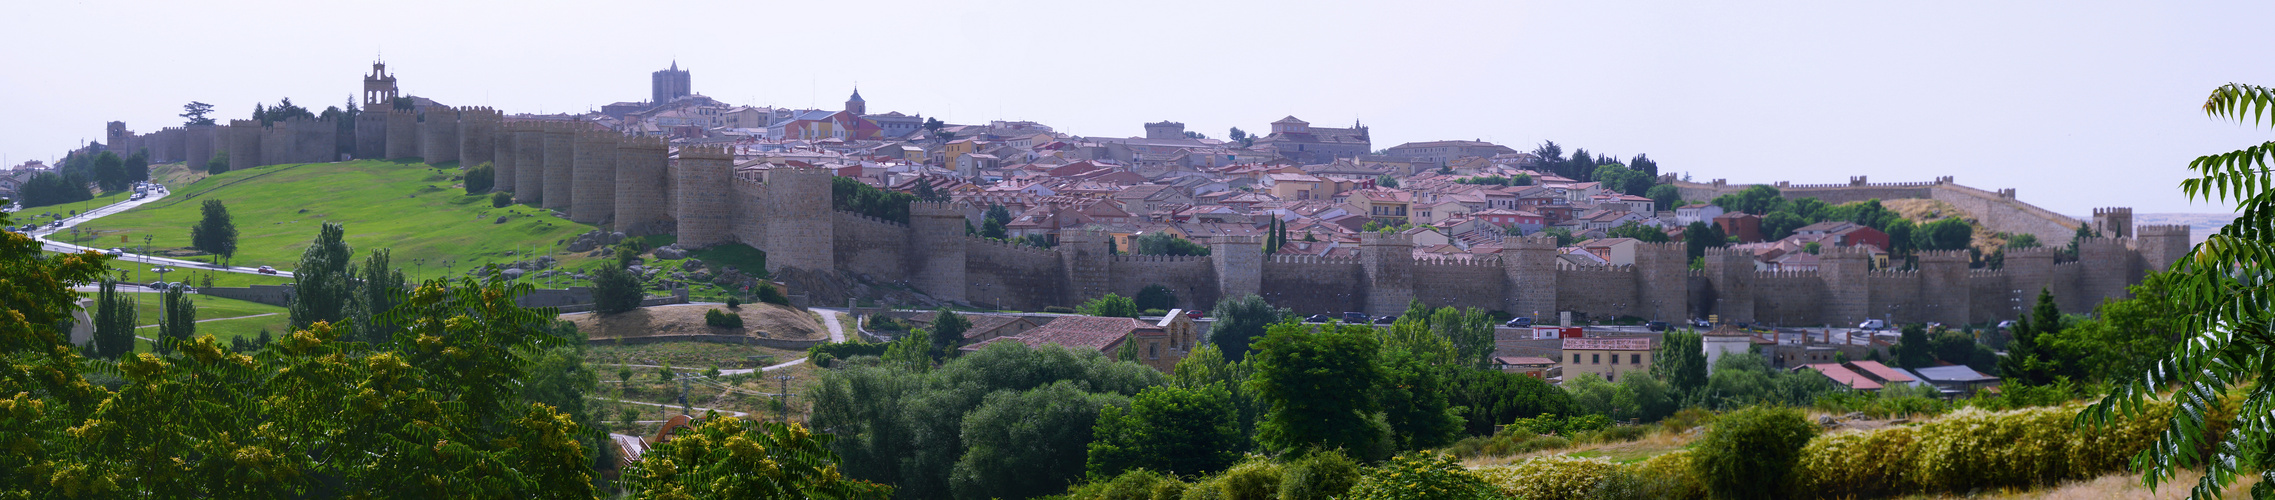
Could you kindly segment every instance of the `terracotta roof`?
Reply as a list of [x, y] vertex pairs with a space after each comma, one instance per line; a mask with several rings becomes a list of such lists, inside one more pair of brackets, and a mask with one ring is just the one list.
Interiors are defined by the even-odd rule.
[[1875, 361], [1865, 360], [1850, 362], [1849, 365], [1862, 371], [1876, 379], [1886, 382], [1913, 382], [1917, 380], [1899, 370]]
[[1651, 349], [1651, 340], [1647, 338], [1568, 338], [1562, 340], [1562, 350], [1623, 350], [1646, 351]]
[[1049, 344], [1055, 344], [1071, 349], [1086, 349], [1102, 352], [1112, 347], [1134, 331], [1153, 325], [1131, 318], [1079, 316], [1063, 316], [1041, 326], [1011, 337], [1002, 337], [963, 348], [967, 350], [974, 350], [997, 341], [1015, 341], [1034, 347]]
[[1556, 360], [1540, 357], [1515, 357], [1504, 356], [1492, 358], [1498, 363], [1508, 365], [1551, 365], [1556, 364]]
[[1826, 376], [1836, 382], [1855, 389], [1866, 390], [1874, 390], [1883, 388], [1881, 384], [1836, 363], [1825, 363], [1821, 364], [1807, 364], [1800, 367], [1816, 371]]

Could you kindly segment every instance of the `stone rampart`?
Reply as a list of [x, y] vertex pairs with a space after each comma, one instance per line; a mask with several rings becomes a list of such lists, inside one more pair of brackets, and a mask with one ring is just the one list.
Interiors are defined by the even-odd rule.
[[430, 106], [422, 112], [420, 121], [422, 159], [428, 166], [460, 161], [460, 118], [458, 110], [447, 106]]
[[1484, 310], [1499, 310], [1505, 306], [1502, 299], [1507, 293], [1507, 282], [1501, 261], [1498, 257], [1476, 258], [1432, 258], [1417, 260], [1413, 267], [1414, 277], [1413, 297], [1432, 307], [1478, 308]]
[[1332, 316], [1347, 312], [1363, 310], [1365, 297], [1361, 288], [1364, 283], [1364, 267], [1357, 258], [1274, 255], [1267, 258], [1262, 264], [1262, 297], [1275, 306], [1291, 309], [1299, 315], [1328, 314]]
[[667, 150], [665, 144], [660, 138], [644, 137], [628, 137], [618, 142], [617, 181], [615, 200], [615, 230], [632, 235], [658, 234], [670, 231], [667, 205], [663, 198], [664, 186], [669, 183], [665, 170]]
[[[542, 198], [539, 205], [544, 208], [559, 211], [568, 211], [573, 203], [574, 163], [574, 137], [576, 129], [583, 123], [541, 122], [543, 158], [542, 162]], [[722, 177], [720, 186], [724, 186]]]
[[[697, 146], [683, 148], [679, 151], [682, 167], [678, 183], [680, 192], [690, 194], [682, 197], [677, 211], [677, 245], [687, 248], [701, 248], [727, 242], [728, 227], [733, 211], [730, 182], [733, 156], [722, 148]], [[779, 270], [776, 261], [780, 249], [776, 245], [768, 255], [769, 271]], [[745, 223], [761, 223], [761, 221], [748, 221]]]
[[572, 221], [588, 224], [600, 224], [614, 215], [614, 197], [615, 193], [619, 134], [590, 128], [581, 128], [574, 134], [573, 196], [568, 214]]
[[418, 132], [418, 115], [412, 110], [389, 109], [384, 112], [386, 117], [385, 148], [385, 158], [397, 160], [420, 157], [422, 142]]
[[[834, 250], [843, 270], [866, 274], [877, 280], [898, 282], [908, 279], [907, 266], [910, 254], [921, 260], [923, 252], [911, 254], [910, 240], [911, 226], [848, 212], [832, 212], [834, 228]], [[951, 241], [948, 236], [961, 237], [960, 227], [958, 232], [944, 235], [932, 234], [920, 239], [927, 242], [925, 251], [939, 251], [945, 247], [957, 247], [953, 252], [961, 254], [959, 245], [947, 244], [933, 245], [929, 243]], [[923, 288], [929, 290], [954, 284], [944, 279]]]
[[381, 159], [386, 158], [389, 115], [385, 110], [363, 110], [354, 117], [354, 135], [353, 150], [349, 152], [357, 159]]
[[230, 170], [240, 170], [254, 168], [262, 165], [264, 158], [261, 145], [266, 131], [260, 122], [251, 120], [231, 120], [228, 129]]
[[495, 145], [501, 118], [495, 109], [484, 107], [468, 107], [460, 109], [458, 156], [462, 169], [468, 169], [483, 163], [491, 163], [495, 172]]
[[[777, 168], [766, 171], [765, 181], [768, 185], [767, 212], [767, 241], [770, 248], [767, 261], [770, 272], [786, 266], [809, 270], [825, 270], [836, 269], [834, 225], [830, 217], [833, 172], [825, 169]], [[719, 185], [691, 185], [680, 183], [681, 192], [686, 193], [691, 189], [718, 190]], [[725, 159], [731, 169], [733, 154], [722, 151]]]
[[208, 163], [216, 151], [217, 131], [219, 127], [212, 125], [195, 125], [187, 128], [185, 135], [185, 163], [193, 171], [204, 172], [209, 168]]
[[1194, 309], [1205, 309], [1213, 306], [1219, 297], [1214, 269], [1211, 257], [1197, 256], [1117, 255], [1109, 259], [1109, 291], [1127, 297], [1133, 297], [1146, 286], [1157, 284], [1167, 287], [1175, 294], [1177, 302], [1173, 308]]
[[1032, 311], [1054, 306], [1071, 307], [1060, 256], [1056, 252], [1019, 245], [959, 235], [941, 245], [961, 245], [969, 258], [965, 294], [970, 303], [1000, 308]]
[[512, 144], [515, 151], [513, 183], [509, 186], [513, 189], [515, 203], [537, 204], [545, 197], [546, 159], [546, 137], [542, 122], [522, 121], [509, 124], [514, 134]]

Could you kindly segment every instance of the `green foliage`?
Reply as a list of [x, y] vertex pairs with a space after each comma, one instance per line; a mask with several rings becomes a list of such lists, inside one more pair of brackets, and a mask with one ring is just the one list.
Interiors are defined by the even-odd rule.
[[158, 331], [157, 343], [159, 353], [170, 353], [178, 346], [191, 340], [196, 330], [196, 308], [182, 287], [170, 287], [160, 296], [162, 313]]
[[288, 307], [294, 329], [307, 328], [319, 322], [338, 323], [350, 317], [354, 296], [353, 286], [352, 251], [345, 241], [344, 227], [339, 224], [326, 222], [321, 228], [315, 240], [304, 251], [294, 274], [294, 290]]
[[84, 178], [72, 173], [41, 172], [33, 175], [18, 191], [21, 197], [20, 202], [24, 208], [32, 208], [87, 201], [94, 197], [87, 187], [88, 182]]
[[369, 253], [353, 285], [354, 302], [350, 312], [357, 340], [375, 344], [387, 341], [395, 331], [395, 325], [383, 314], [398, 305], [409, 284], [401, 269], [391, 266], [389, 249], [382, 248]]
[[1109, 480], [1085, 484], [1071, 489], [1062, 497], [1067, 500], [1178, 500], [1184, 497], [1188, 485], [1173, 475], [1166, 475], [1153, 471], [1141, 469], [1133, 469]]
[[1218, 475], [1196, 481], [1183, 497], [1188, 500], [1275, 500], [1280, 490], [1285, 471], [1281, 464], [1254, 455]]
[[1588, 500], [1601, 483], [1619, 474], [1621, 465], [1603, 458], [1585, 458], [1566, 455], [1552, 455], [1527, 459], [1505, 466], [1479, 470], [1479, 474], [1507, 495], [1528, 500]]
[[1305, 453], [1285, 463], [1278, 493], [1281, 500], [1328, 500], [1341, 497], [1354, 487], [1364, 472], [1359, 464], [1337, 449]]
[[1591, 179], [1600, 183], [1605, 189], [1628, 195], [1644, 196], [1656, 181], [1653, 175], [1631, 169], [1616, 163], [1600, 165], [1594, 169]]
[[1142, 255], [1187, 256], [1205, 256], [1210, 255], [1210, 249], [1204, 246], [1168, 232], [1154, 232], [1141, 235], [1134, 239], [1132, 253]]
[[227, 151], [216, 151], [207, 163], [207, 170], [209, 175], [216, 175], [228, 172], [230, 169], [230, 158]]
[[2044, 334], [2062, 331], [2062, 318], [2050, 290], [2043, 288], [2029, 314], [2019, 319], [2011, 330], [2011, 338], [2006, 347], [2009, 354], [1999, 362], [1999, 370], [2007, 385], [2043, 385], [2053, 382], [2060, 370], [2060, 360], [2049, 353], [2043, 352], [2037, 341]]
[[1276, 308], [1257, 295], [1250, 294], [1220, 299], [1209, 315], [1216, 320], [1206, 342], [1220, 347], [1225, 359], [1235, 362], [1243, 360], [1250, 352], [1251, 343], [1265, 334], [1267, 328], [1284, 320], [1294, 317], [1293, 312], [1287, 309]]
[[1677, 394], [1690, 394], [1707, 385], [1708, 370], [1703, 345], [1703, 335], [1693, 330], [1668, 331], [1652, 354], [1653, 363], [1650, 369], [1651, 376], [1666, 381]]
[[830, 434], [811, 432], [798, 423], [746, 423], [735, 417], [715, 417], [695, 428], [681, 431], [674, 439], [657, 444], [624, 473], [625, 481], [637, 498], [890, 498], [892, 487], [841, 477], [835, 469], [835, 456], [827, 447], [834, 439]]
[[1692, 453], [1693, 468], [1718, 498], [1786, 498], [1788, 491], [1789, 479], [1802, 449], [1819, 431], [1799, 410], [1782, 407], [1750, 407], [1718, 417], [1711, 429], [1694, 446]]
[[[1538, 434], [1517, 425], [1501, 426], [1500, 431], [1489, 436], [1475, 436], [1464, 439], [1441, 450], [1458, 458], [1468, 458], [1484, 456], [1512, 456], [1544, 450], [1559, 449], [1571, 446], [1573, 441], [1565, 437]], [[1554, 416], [1545, 416], [1546, 420], [1554, 421]], [[1528, 421], [1539, 421], [1532, 419], [1518, 419]]]
[[971, 328], [972, 324], [969, 320], [947, 308], [943, 307], [936, 311], [936, 317], [930, 330], [931, 335], [929, 340], [932, 344], [933, 358], [937, 361], [942, 361], [954, 354], [955, 350], [961, 346], [966, 332]]
[[1502, 186], [1528, 186], [1533, 184], [1534, 180], [1528, 175], [1520, 174], [1514, 177], [1508, 177], [1496, 175], [1468, 177], [1456, 179], [1453, 181], [1461, 184]]
[[1661, 243], [1669, 241], [1669, 237], [1660, 229], [1631, 221], [1607, 231], [1607, 236], [1617, 238], [1632, 238], [1646, 242]]
[[129, 296], [116, 291], [117, 281], [105, 279], [100, 282], [92, 318], [94, 356], [106, 359], [114, 359], [132, 352], [135, 345], [134, 330], [137, 325], [136, 302]]
[[1448, 403], [1446, 373], [1440, 356], [1390, 346], [1387, 342], [1380, 355], [1383, 384], [1373, 389], [1384, 423], [1388, 425], [1394, 446], [1402, 450], [1430, 449], [1449, 444], [1460, 438], [1464, 423], [1458, 408], [1454, 408]]
[[1904, 369], [1934, 366], [1935, 352], [1928, 335], [1926, 326], [1922, 324], [1906, 324], [1900, 330], [1900, 340], [1894, 351], [1897, 364]]
[[1764, 215], [1784, 209], [1788, 204], [1778, 189], [1767, 185], [1751, 185], [1737, 193], [1719, 196], [1713, 200], [1713, 204], [1727, 210], [1759, 215]]
[[1133, 297], [1136, 307], [1142, 310], [1168, 310], [1176, 307], [1176, 297], [1174, 292], [1166, 286], [1159, 284], [1150, 284], [1143, 288]]
[[1134, 300], [1113, 293], [1109, 293], [1101, 297], [1083, 303], [1076, 309], [1080, 314], [1090, 316], [1138, 318], [1141, 311]]
[[495, 167], [489, 162], [483, 162], [473, 167], [465, 170], [463, 184], [466, 194], [477, 194], [491, 190], [495, 185]]
[[718, 328], [741, 329], [744, 323], [740, 315], [719, 309], [707, 309], [705, 313], [705, 324], [710, 327]]
[[1536, 234], [1546, 234], [1555, 237], [1559, 247], [1570, 246], [1579, 240], [1572, 234], [1569, 229], [1561, 227], [1546, 227]]
[[1815, 373], [1794, 373], [1772, 368], [1766, 359], [1754, 352], [1723, 355], [1716, 361], [1703, 393], [1705, 405], [1716, 408], [1732, 408], [1758, 404], [1803, 405], [1812, 403], [1820, 394], [1845, 389], [1823, 376]]
[[1688, 450], [1678, 450], [1619, 468], [1596, 484], [1591, 498], [1602, 500], [1701, 500], [1707, 498], [1707, 490], [1704, 483], [1693, 473]]
[[2078, 428], [2070, 421], [2084, 406], [2068, 405], [1999, 412], [1965, 409], [1916, 426], [1844, 431], [1816, 437], [1803, 449], [1793, 474], [1797, 496], [1827, 498], [1934, 493], [1959, 493], [1997, 488], [2049, 486], [2065, 480], [2092, 478], [2128, 467], [2127, 458], [2151, 447], [2173, 406], [2159, 403], [2142, 408], [2143, 414], [2105, 427]]
[[1769, 240], [1780, 240], [1790, 236], [1798, 229], [1811, 223], [1809, 221], [1791, 212], [1780, 211], [1771, 213], [1762, 218], [1760, 225], [1763, 236]]
[[1449, 370], [1446, 391], [1448, 403], [1461, 410], [1466, 433], [1474, 436], [1497, 435], [1504, 425], [1525, 417], [1549, 414], [1567, 414], [1572, 411], [1572, 398], [1565, 392], [1537, 378], [1494, 370], [1457, 369]]
[[177, 116], [185, 118], [184, 126], [215, 125], [215, 120], [207, 116], [213, 109], [212, 105], [196, 101], [183, 105], [184, 113]]
[[833, 209], [840, 211], [849, 211], [872, 217], [906, 224], [909, 220], [909, 204], [917, 199], [914, 195], [881, 189], [865, 184], [854, 178], [848, 177], [832, 177]]
[[192, 246], [198, 250], [219, 256], [225, 261], [235, 254], [237, 248], [238, 232], [228, 211], [221, 200], [209, 198], [201, 203], [201, 221], [191, 228]]
[[1353, 500], [1460, 500], [1504, 498], [1499, 488], [1488, 482], [1478, 474], [1464, 469], [1453, 457], [1426, 451], [1398, 455], [1383, 465], [1369, 470], [1351, 489], [1345, 498]]
[[756, 296], [759, 301], [763, 303], [787, 306], [791, 304], [788, 298], [779, 287], [770, 282], [761, 282], [757, 288], [756, 292]]
[[1922, 250], [1965, 250], [1972, 244], [1973, 225], [1963, 219], [1947, 218], [1920, 225], [1913, 233], [1913, 247]]
[[594, 310], [600, 314], [615, 314], [632, 311], [639, 308], [643, 299], [642, 285], [637, 277], [623, 267], [611, 265], [604, 265], [591, 273]]
[[1230, 396], [1230, 403], [1234, 409], [1240, 435], [1245, 439], [1252, 435], [1264, 409], [1262, 404], [1245, 382], [1253, 375], [1251, 364], [1228, 361], [1215, 344], [1205, 344], [1190, 352], [1173, 367], [1170, 382], [1176, 386], [1191, 389], [1215, 385], [1225, 388]]
[[2112, 381], [2124, 379], [2152, 368], [2178, 344], [2188, 326], [2185, 317], [2172, 312], [2184, 309], [2175, 299], [2177, 277], [2171, 273], [2154, 272], [2145, 277], [2142, 283], [2129, 287], [2131, 298], [2122, 300], [2106, 300], [2097, 308], [2094, 317], [2075, 321], [2059, 331], [2049, 332], [2039, 327], [2034, 350], [2060, 361], [2060, 373], [2082, 381]]
[[[849, 477], [895, 485], [906, 498], [944, 498], [972, 488], [1038, 488], [1036, 493], [1061, 491], [1081, 476], [1097, 410], [1166, 380], [1158, 371], [1137, 364], [1112, 362], [1095, 352], [1075, 352], [1052, 346], [1033, 350], [1017, 343], [995, 343], [984, 349], [955, 358], [935, 369], [894, 363], [875, 365], [849, 364], [826, 372], [806, 391], [812, 403], [810, 425], [840, 436], [829, 446], [842, 457], [842, 472]], [[972, 422], [985, 402], [993, 405], [984, 422]], [[1021, 396], [1061, 381], [1068, 381], [1046, 394]], [[1014, 484], [997, 484], [995, 480], [1024, 470]], [[928, 342], [916, 334], [902, 337], [916, 342], [919, 355]], [[983, 453], [967, 456], [984, 445]]]
[[870, 343], [857, 341], [840, 343], [823, 343], [810, 347], [807, 351], [809, 357], [818, 358], [825, 356], [835, 359], [848, 359], [860, 356], [874, 356], [881, 357], [886, 353], [889, 343]]
[[1669, 211], [1675, 209], [1676, 203], [1681, 202], [1680, 189], [1670, 183], [1651, 186], [1642, 196], [1650, 198], [1654, 201], [1654, 211]]
[[1093, 440], [1088, 444], [1087, 469], [1089, 477], [1099, 479], [1117, 476], [1130, 469], [1162, 471], [1182, 476], [1205, 475], [1229, 467], [1239, 458], [1246, 445], [1230, 393], [1221, 382], [1199, 387], [1157, 386], [1148, 388], [1130, 400], [1128, 409], [1109, 407], [1103, 408], [1096, 421]]
[[1256, 371], [1248, 385], [1269, 409], [1258, 426], [1257, 441], [1268, 449], [1284, 451], [1304, 448], [1343, 449], [1362, 459], [1379, 459], [1388, 454], [1389, 425], [1374, 415], [1381, 407], [1370, 395], [1386, 380], [1379, 361], [1380, 342], [1372, 328], [1360, 325], [1337, 325], [1315, 328], [1290, 321], [1272, 326], [1249, 360]]
[[1719, 248], [1728, 245], [1727, 237], [1719, 226], [1711, 225], [1703, 221], [1693, 221], [1685, 230], [1686, 255], [1691, 259], [1698, 259], [1702, 258], [1707, 248]]
[[490, 203], [493, 208], [503, 208], [512, 205], [513, 201], [511, 194], [503, 192], [500, 192], [490, 195]]

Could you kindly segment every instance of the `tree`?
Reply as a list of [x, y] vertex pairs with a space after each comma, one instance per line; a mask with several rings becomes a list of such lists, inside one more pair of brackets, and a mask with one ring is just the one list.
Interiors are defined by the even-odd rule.
[[361, 341], [376, 344], [385, 342], [391, 339], [396, 329], [385, 313], [401, 303], [401, 297], [407, 290], [408, 281], [400, 269], [391, 266], [389, 249], [379, 249], [369, 253], [361, 270], [357, 275], [362, 280], [354, 284], [356, 301], [352, 316], [355, 323], [355, 332]]
[[1394, 447], [1400, 450], [1430, 449], [1450, 444], [1460, 438], [1465, 423], [1460, 410], [1449, 403], [1446, 365], [1440, 363], [1441, 354], [1408, 349], [1390, 342], [1383, 342], [1379, 360], [1383, 383], [1372, 391]]
[[642, 284], [629, 270], [617, 265], [605, 265], [592, 273], [594, 308], [600, 314], [615, 314], [632, 311], [640, 307], [643, 297]]
[[1572, 413], [1572, 399], [1569, 394], [1539, 379], [1524, 375], [1493, 370], [1450, 370], [1447, 386], [1448, 403], [1461, 409], [1467, 433], [1471, 435], [1492, 435], [1502, 426], [1520, 418], [1530, 418], [1544, 414], [1566, 415]]
[[1166, 286], [1156, 283], [1142, 288], [1133, 298], [1136, 307], [1141, 311], [1145, 311], [1159, 309], [1165, 311], [1176, 307], [1176, 297], [1174, 292]]
[[230, 159], [227, 151], [216, 151], [212, 157], [207, 162], [207, 171], [209, 175], [218, 175], [229, 171], [230, 167]]
[[2129, 287], [2131, 298], [2123, 300], [2106, 300], [2097, 308], [2094, 317], [2077, 322], [2057, 332], [2042, 333], [2036, 340], [2037, 345], [2072, 363], [2072, 368], [2064, 371], [2078, 378], [2095, 381], [2120, 380], [2152, 368], [2182, 340], [2181, 333], [2187, 329], [2186, 317], [2172, 313], [2184, 309], [2176, 302], [2178, 281], [2173, 273], [2151, 272], [2140, 284]]
[[93, 341], [95, 355], [107, 359], [116, 359], [133, 351], [135, 344], [134, 332], [137, 320], [135, 300], [116, 291], [117, 281], [104, 278], [99, 286], [92, 323], [94, 328]]
[[1752, 185], [1736, 193], [1716, 197], [1711, 203], [1728, 210], [1760, 215], [1779, 211], [1785, 206], [1786, 202], [1777, 188], [1765, 185]]
[[1606, 232], [1609, 237], [1620, 238], [1631, 238], [1650, 243], [1664, 243], [1670, 239], [1665, 232], [1655, 227], [1629, 221]]
[[1693, 450], [1690, 462], [1696, 474], [1703, 479], [1717, 498], [1785, 498], [1788, 493], [1788, 477], [1803, 448], [1819, 431], [1799, 410], [1779, 407], [1752, 407], [1720, 416]]
[[1765, 237], [1770, 240], [1780, 240], [1792, 235], [1797, 229], [1809, 225], [1809, 221], [1791, 212], [1779, 211], [1763, 217], [1761, 221], [1761, 229]]
[[[2266, 383], [2275, 311], [2265, 306], [2271, 288], [2265, 278], [2275, 261], [2268, 250], [2275, 240], [2265, 229], [2275, 217], [2275, 197], [2270, 199], [2268, 157], [2275, 157], [2275, 141], [2188, 161], [2194, 176], [2179, 183], [2179, 190], [2193, 200], [2235, 203], [2239, 216], [2173, 264], [2173, 312], [2184, 319], [2173, 353], [2139, 375], [2124, 378], [2078, 419], [2104, 426], [2119, 416], [2138, 418], [2149, 411], [2142, 401], [2169, 398], [2176, 404], [2163, 436], [2133, 460], [2150, 486], [2172, 481], [2181, 469], [2202, 467], [2203, 473], [2190, 498], [2215, 498], [2240, 475], [2260, 475], [2254, 498], [2275, 496], [2275, 460], [2267, 456], [2275, 432], [2265, 432], [2275, 421], [2266, 409], [2275, 406], [2275, 386]], [[2251, 125], [2275, 125], [2275, 117], [2264, 113], [2269, 102], [2275, 102], [2275, 90], [2253, 84], [2224, 84], [2204, 99], [2204, 115]]]
[[1719, 227], [1710, 225], [1703, 221], [1695, 221], [1685, 228], [1684, 238], [1687, 258], [1696, 259], [1703, 257], [1706, 248], [1719, 248], [1727, 245], [1726, 237]]
[[1890, 236], [1891, 254], [1898, 256], [1910, 255], [1914, 251], [1918, 249], [1915, 235], [1917, 227], [1913, 222], [1908, 219], [1897, 218], [1887, 223], [1886, 227], [1881, 229]]
[[1199, 387], [1165, 386], [1150, 387], [1131, 399], [1128, 409], [1109, 406], [1101, 410], [1093, 431], [1094, 439], [1088, 446], [1087, 471], [1091, 480], [1104, 480], [1131, 469], [1153, 470], [1184, 476], [1200, 476], [1224, 469], [1238, 460], [1247, 440], [1238, 422], [1232, 395], [1222, 382], [1213, 382]]
[[1078, 313], [1090, 316], [1138, 318], [1141, 310], [1137, 308], [1135, 301], [1127, 297], [1123, 297], [1113, 293], [1109, 293], [1103, 296], [1084, 303], [1077, 307]]
[[969, 320], [947, 308], [943, 307], [936, 311], [936, 317], [931, 328], [931, 341], [934, 361], [946, 361], [962, 343], [966, 333], [973, 326]]
[[837, 472], [837, 456], [828, 449], [835, 437], [828, 433], [816, 433], [797, 423], [747, 422], [735, 417], [723, 416], [707, 419], [701, 426], [681, 431], [680, 438], [660, 443], [622, 474], [635, 497], [736, 498], [887, 498], [893, 488], [855, 479], [846, 479]]
[[1677, 391], [1684, 394], [1692, 393], [1706, 385], [1708, 373], [1703, 346], [1703, 335], [1695, 331], [1669, 331], [1652, 354], [1653, 363], [1650, 369], [1651, 376], [1664, 380]]
[[1152, 232], [1140, 235], [1134, 239], [1132, 253], [1142, 255], [1193, 256], [1205, 256], [1210, 255], [1210, 249], [1169, 232]]
[[1925, 250], [1959, 250], [1966, 249], [1970, 246], [1974, 229], [1972, 225], [1962, 219], [1949, 218], [1927, 223], [1914, 232], [1915, 247]]
[[1476, 308], [1458, 310], [1452, 307], [1442, 307], [1427, 315], [1429, 328], [1439, 337], [1445, 339], [1453, 350], [1455, 365], [1478, 369], [1487, 369], [1492, 365], [1491, 357], [1497, 347], [1494, 338], [1494, 326], [1492, 318], [1483, 310]]
[[322, 226], [316, 239], [304, 251], [294, 271], [294, 291], [288, 305], [290, 319], [295, 329], [306, 328], [319, 322], [337, 323], [349, 318], [354, 298], [353, 290], [352, 251], [344, 240], [344, 226], [328, 222]]
[[2029, 314], [2019, 319], [2012, 329], [2012, 337], [2007, 346], [2008, 355], [1998, 363], [2001, 374], [2009, 384], [2033, 386], [2051, 383], [2059, 369], [2058, 360], [2051, 357], [2038, 346], [2038, 338], [2044, 333], [2061, 331], [2062, 319], [2050, 290], [2043, 288]]
[[1380, 187], [1393, 188], [1400, 187], [1397, 178], [1386, 175], [1381, 175], [1376, 178], [1376, 185]]
[[179, 116], [185, 118], [184, 126], [215, 125], [215, 120], [206, 116], [215, 108], [211, 104], [193, 101], [183, 106], [184, 112]]
[[125, 190], [131, 182], [132, 178], [125, 168], [124, 160], [115, 153], [108, 151], [103, 151], [95, 156], [92, 166], [95, 182], [102, 191], [109, 192], [116, 192]]
[[[1656, 181], [1660, 174], [1659, 168], [1655, 160], [1650, 159], [1644, 154], [1637, 154], [1627, 164], [1629, 168], [1642, 173]], [[1664, 207], [1659, 210], [1666, 210]]]
[[192, 248], [217, 256], [222, 263], [232, 257], [237, 246], [238, 232], [233, 223], [233, 218], [229, 213], [222, 200], [209, 198], [202, 202], [200, 222], [191, 228]]
[[960, 498], [1026, 498], [1061, 492], [1083, 477], [1088, 447], [1102, 409], [1127, 405], [1129, 400], [1121, 394], [1088, 392], [1075, 382], [1061, 380], [1036, 389], [1020, 392], [1005, 391], [989, 394], [980, 405], [962, 418], [962, 435], [967, 449], [955, 464], [949, 480], [953, 492]]
[[190, 340], [195, 335], [196, 321], [196, 309], [193, 301], [189, 299], [182, 287], [169, 287], [161, 296], [161, 318], [159, 324], [157, 341], [158, 352], [169, 353]]
[[1671, 184], [1659, 184], [1651, 187], [1642, 195], [1654, 201], [1654, 209], [1658, 211], [1667, 211], [1675, 209], [1675, 204], [1681, 201], [1680, 189]]
[[129, 181], [140, 182], [150, 181], [150, 174], [148, 150], [139, 150], [133, 154], [123, 159], [123, 169]]
[[467, 194], [476, 194], [488, 191], [494, 187], [495, 169], [491, 162], [484, 162], [465, 171], [464, 178], [464, 189]]
[[1895, 357], [1899, 366], [1909, 369], [1934, 366], [1935, 353], [1925, 326], [1921, 324], [1908, 324], [1901, 328], [1900, 342], [1896, 347]]
[[1342, 449], [1367, 461], [1386, 457], [1390, 450], [1388, 425], [1373, 415], [1381, 408], [1371, 395], [1385, 380], [1378, 360], [1380, 344], [1372, 328], [1361, 325], [1334, 325], [1315, 328], [1290, 321], [1272, 325], [1251, 359], [1255, 372], [1248, 384], [1259, 400], [1269, 408], [1258, 426], [1257, 441], [1266, 448], [1283, 452], [1307, 448]]
[[1217, 320], [1206, 339], [1208, 343], [1219, 347], [1224, 358], [1232, 362], [1241, 362], [1249, 353], [1252, 342], [1264, 335], [1269, 327], [1294, 317], [1293, 311], [1274, 307], [1259, 296], [1252, 294], [1220, 299], [1209, 315]]
[[84, 201], [92, 198], [85, 182], [78, 181], [76, 178], [52, 172], [42, 172], [33, 175], [19, 190], [22, 207], [29, 208], [47, 206]]

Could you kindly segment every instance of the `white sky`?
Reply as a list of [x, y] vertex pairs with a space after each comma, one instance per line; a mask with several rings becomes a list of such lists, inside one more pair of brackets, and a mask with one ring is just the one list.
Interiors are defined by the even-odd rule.
[[1481, 138], [1526, 150], [1543, 140], [1624, 157], [1646, 152], [1666, 170], [1739, 182], [1925, 181], [1944, 174], [1983, 189], [2019, 188], [2023, 200], [2077, 216], [2099, 206], [2133, 206], [2140, 212], [2220, 212], [2224, 207], [2187, 203], [2176, 188], [2189, 158], [2274, 139], [2266, 132], [2206, 119], [2198, 107], [2211, 88], [2231, 81], [2275, 86], [2275, 30], [2265, 29], [2275, 2], [2144, 2], [1432, 2], [1015, 1], [703, 2], [550, 1], [84, 1], [13, 2], [0, 19], [0, 153], [11, 164], [57, 156], [119, 119], [141, 132], [179, 124], [180, 105], [193, 100], [216, 104], [220, 118], [243, 118], [254, 104], [288, 97], [317, 111], [356, 96], [371, 59], [382, 53], [406, 92], [455, 105], [487, 105], [511, 112], [581, 111], [649, 96], [649, 73], [675, 61], [692, 72], [694, 90], [729, 103], [836, 108], [857, 82], [872, 112], [922, 113], [956, 123], [1030, 119], [1083, 135], [1140, 136], [1144, 121], [1175, 120], [1217, 139], [1234, 125], [1255, 133], [1286, 114], [1331, 127], [1364, 120], [1380, 149], [1408, 141]]

